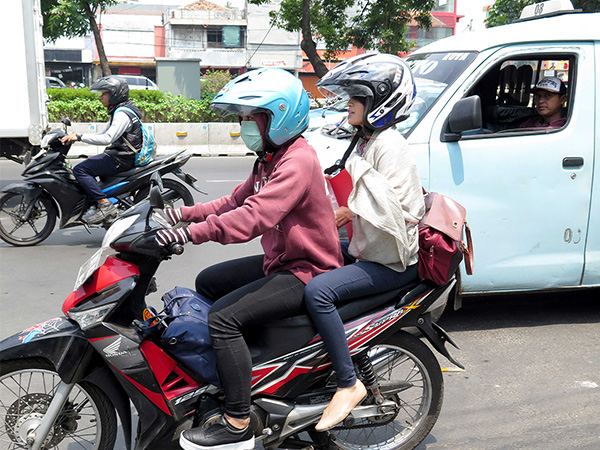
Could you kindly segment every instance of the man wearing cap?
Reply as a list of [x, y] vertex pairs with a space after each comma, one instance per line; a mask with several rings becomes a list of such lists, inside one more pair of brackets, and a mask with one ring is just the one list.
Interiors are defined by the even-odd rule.
[[534, 104], [537, 115], [527, 120], [520, 125], [520, 128], [558, 128], [563, 126], [566, 122], [566, 118], [563, 117], [563, 104], [567, 101], [566, 88], [563, 82], [558, 77], [546, 77], [540, 81], [532, 91], [534, 94]]

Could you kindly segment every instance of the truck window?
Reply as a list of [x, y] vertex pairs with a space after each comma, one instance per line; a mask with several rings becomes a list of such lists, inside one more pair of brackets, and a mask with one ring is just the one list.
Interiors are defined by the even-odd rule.
[[412, 107], [408, 118], [398, 124], [397, 128], [404, 136], [408, 136], [417, 123], [421, 120], [449, 85], [458, 78], [476, 57], [477, 52], [446, 52], [438, 53], [411, 55], [405, 58], [413, 73], [417, 90], [417, 97]]
[[465, 135], [485, 135], [510, 132], [519, 133], [533, 133], [547, 130], [547, 128], [528, 126], [540, 118], [534, 106], [534, 95], [532, 91], [538, 82], [547, 77], [557, 77], [565, 84], [567, 99], [562, 108], [562, 117], [567, 120], [557, 128], [561, 128], [568, 122], [569, 112], [573, 108], [571, 99], [573, 91], [570, 81], [575, 67], [575, 57], [571, 55], [527, 55], [512, 57], [497, 64], [484, 74], [468, 92], [465, 96], [478, 95], [481, 101], [483, 124], [482, 129], [465, 133]]

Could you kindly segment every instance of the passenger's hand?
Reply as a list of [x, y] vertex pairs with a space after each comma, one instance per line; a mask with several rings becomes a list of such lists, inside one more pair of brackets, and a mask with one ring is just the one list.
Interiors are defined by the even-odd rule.
[[78, 141], [80, 139], [79, 138], [76, 133], [70, 132], [72, 133], [70, 133], [66, 135], [61, 139], [61, 143], [65, 144], [69, 144], [69, 143]]
[[335, 211], [335, 217], [336, 227], [339, 228], [352, 221], [353, 214], [352, 211], [347, 207], [343, 206], [336, 210]]
[[186, 244], [191, 240], [191, 235], [189, 231], [188, 227], [184, 227], [177, 229], [173, 229], [159, 230], [157, 233], [155, 238], [157, 243], [161, 246], [166, 247], [173, 243]]
[[173, 227], [182, 221], [182, 213], [180, 209], [178, 207], [177, 209], [173, 208], [168, 208], [164, 209], [165, 216], [166, 215], [169, 222]]

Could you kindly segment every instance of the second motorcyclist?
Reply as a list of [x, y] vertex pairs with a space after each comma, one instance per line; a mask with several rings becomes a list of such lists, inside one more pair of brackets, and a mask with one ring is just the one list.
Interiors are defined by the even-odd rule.
[[326, 192], [320, 164], [315, 151], [301, 135], [308, 125], [309, 100], [300, 80], [284, 70], [272, 68], [251, 71], [233, 80], [225, 86], [213, 101], [212, 109], [238, 115], [241, 125], [241, 136], [248, 148], [259, 154], [249, 178], [235, 189], [231, 195], [208, 203], [166, 211], [172, 223], [182, 221], [195, 223], [186, 227], [158, 231], [157, 240], [162, 245], [192, 241], [197, 245], [211, 240], [224, 244], [247, 242], [260, 235], [264, 254], [225, 262], [205, 269], [197, 277], [195, 290], [214, 302], [208, 317], [209, 330], [216, 356], [220, 379], [225, 392], [225, 414], [197, 428], [183, 432], [179, 442], [182, 448], [191, 450], [209, 447], [233, 445], [241, 449], [254, 449], [254, 435], [249, 423], [252, 365], [250, 352], [242, 334], [243, 328], [302, 313], [305, 284], [319, 274], [340, 267], [342, 258], [331, 202]]
[[[107, 109], [110, 119], [104, 131], [96, 134], [82, 134], [70, 133], [63, 138], [61, 142], [81, 141], [88, 144], [107, 146], [103, 153], [88, 158], [74, 167], [73, 173], [90, 200], [91, 206], [82, 216], [82, 220], [89, 224], [96, 224], [115, 217], [118, 213], [117, 209], [108, 199], [100, 187], [96, 177], [113, 175], [119, 172], [128, 170], [134, 167], [136, 153], [131, 147], [139, 151], [142, 146], [141, 112], [129, 98], [129, 88], [126, 80], [118, 76], [110, 75], [100, 79], [91, 86], [89, 90], [100, 92], [100, 101]], [[123, 109], [116, 110], [123, 105], [136, 114], [132, 114]]]

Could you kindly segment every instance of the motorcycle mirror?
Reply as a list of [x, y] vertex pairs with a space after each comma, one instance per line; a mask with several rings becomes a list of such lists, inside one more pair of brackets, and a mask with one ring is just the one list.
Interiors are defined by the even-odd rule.
[[32, 155], [31, 150], [27, 150], [23, 158], [23, 164], [24, 166], [28, 166], [30, 164], [32, 157]]
[[158, 209], [164, 209], [165, 205], [164, 206], [164, 201], [162, 197], [160, 188], [158, 186], [154, 186], [151, 188], [150, 195], [150, 203], [153, 208]]
[[150, 185], [153, 186], [157, 186], [161, 192], [163, 189], [163, 183], [162, 178], [158, 172], [155, 172], [151, 177], [150, 181]]
[[71, 122], [69, 118], [67, 116], [63, 116], [61, 119], [61, 123], [62, 123], [66, 126], [71, 126]]

